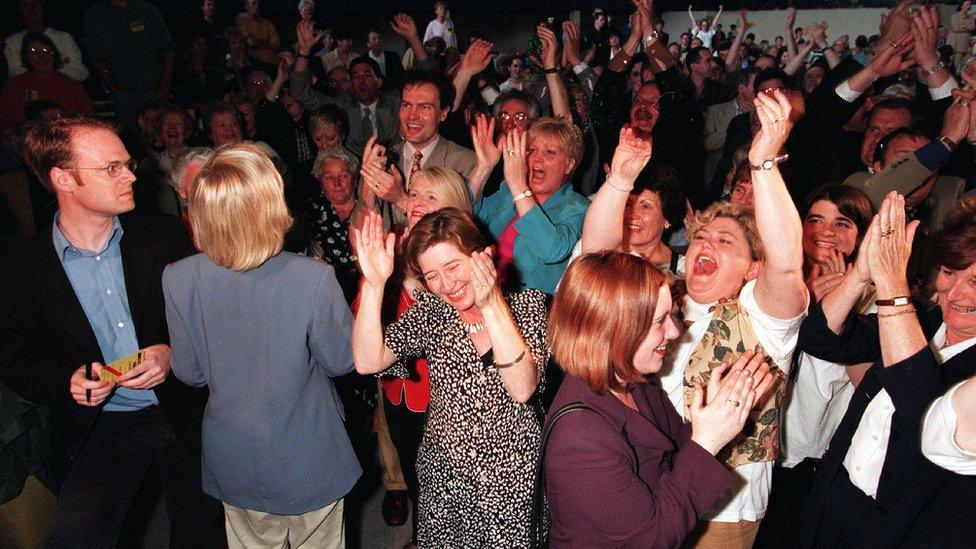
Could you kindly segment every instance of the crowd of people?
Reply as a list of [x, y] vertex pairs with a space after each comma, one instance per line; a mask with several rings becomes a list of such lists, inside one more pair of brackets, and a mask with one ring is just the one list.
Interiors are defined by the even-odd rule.
[[[937, 7], [901, 2], [882, 19], [876, 35], [828, 39], [828, 21], [805, 21], [794, 7], [783, 11], [783, 35], [757, 41], [744, 8], [725, 32], [722, 11], [691, 23], [673, 42], [650, 0], [633, 0], [631, 14], [592, 10], [592, 21], [545, 20], [524, 51], [497, 52], [487, 29], [457, 29], [443, 0], [422, 34], [414, 17], [401, 12], [356, 37], [334, 16], [303, 0], [286, 26], [271, 22], [253, 0], [232, 20], [206, 0], [192, 19], [176, 27], [145, 0], [100, 0], [85, 12], [83, 41], [45, 25], [41, 0], [18, 0], [26, 28], [5, 40], [8, 74], [0, 92], [0, 464], [0, 547], [125, 547], [147, 483], [162, 492], [173, 547], [337, 547], [374, 533], [348, 531], [362, 477], [375, 470], [385, 488], [382, 517], [391, 527], [409, 523], [412, 547], [730, 547], [969, 546], [976, 532], [976, 216], [976, 12], [967, 0], [944, 22]], [[383, 43], [391, 31], [404, 48]]]

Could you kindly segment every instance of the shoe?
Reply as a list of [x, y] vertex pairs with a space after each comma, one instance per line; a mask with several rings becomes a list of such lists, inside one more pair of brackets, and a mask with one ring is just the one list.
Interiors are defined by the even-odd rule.
[[409, 513], [408, 504], [408, 492], [403, 490], [386, 491], [382, 505], [382, 512], [385, 523], [389, 526], [401, 526], [406, 522]]

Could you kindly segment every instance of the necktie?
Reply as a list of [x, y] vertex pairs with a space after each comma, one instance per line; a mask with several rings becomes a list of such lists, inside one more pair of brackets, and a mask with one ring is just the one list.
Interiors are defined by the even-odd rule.
[[413, 162], [410, 171], [411, 178], [415, 173], [421, 169], [421, 159], [423, 158], [423, 154], [419, 151], [416, 151], [413, 156]]
[[374, 130], [371, 118], [371, 110], [369, 107], [365, 107], [362, 112], [362, 127], [364, 131], [364, 135], [371, 136], [374, 132]]

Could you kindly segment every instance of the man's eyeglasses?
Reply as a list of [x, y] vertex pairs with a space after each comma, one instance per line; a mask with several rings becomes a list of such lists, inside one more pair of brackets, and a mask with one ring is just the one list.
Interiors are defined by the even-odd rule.
[[116, 178], [122, 175], [125, 168], [134, 175], [134, 172], [137, 166], [137, 162], [133, 159], [129, 159], [127, 162], [114, 161], [103, 167], [75, 167], [72, 169], [87, 170], [95, 170], [108, 172], [109, 177]]
[[641, 98], [636, 98], [633, 103], [635, 106], [639, 106], [652, 109], [659, 108], [660, 104], [660, 98], [654, 100], [650, 100]]
[[45, 47], [38, 48], [30, 47], [28, 51], [32, 54], [36, 54], [53, 55], [54, 51], [52, 49]]
[[506, 122], [513, 119], [516, 123], [520, 123], [524, 122], [528, 119], [528, 115], [523, 112], [519, 112], [512, 114], [502, 112], [497, 115], [496, 119], [501, 122]]

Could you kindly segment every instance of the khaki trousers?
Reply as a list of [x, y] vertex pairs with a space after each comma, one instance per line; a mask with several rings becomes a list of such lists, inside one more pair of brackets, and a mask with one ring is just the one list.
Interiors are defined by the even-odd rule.
[[299, 515], [279, 515], [244, 509], [223, 502], [228, 545], [230, 549], [249, 549], [253, 548], [286, 549], [306, 547], [310, 549], [344, 549], [345, 545], [343, 514], [344, 500], [340, 499], [328, 506]]
[[31, 475], [25, 481], [21, 494], [17, 497], [0, 506], [0, 547], [14, 549], [27, 549], [42, 548], [51, 531], [51, 527], [58, 500], [35, 476]]
[[386, 491], [404, 491], [408, 489], [405, 482], [396, 448], [391, 440], [389, 427], [386, 418], [383, 402], [385, 395], [382, 385], [377, 380], [379, 404], [376, 410], [376, 432], [382, 470], [382, 481]]
[[761, 522], [742, 521], [734, 523], [722, 522], [699, 521], [699, 523], [686, 540], [684, 547], [698, 549], [752, 549]]

